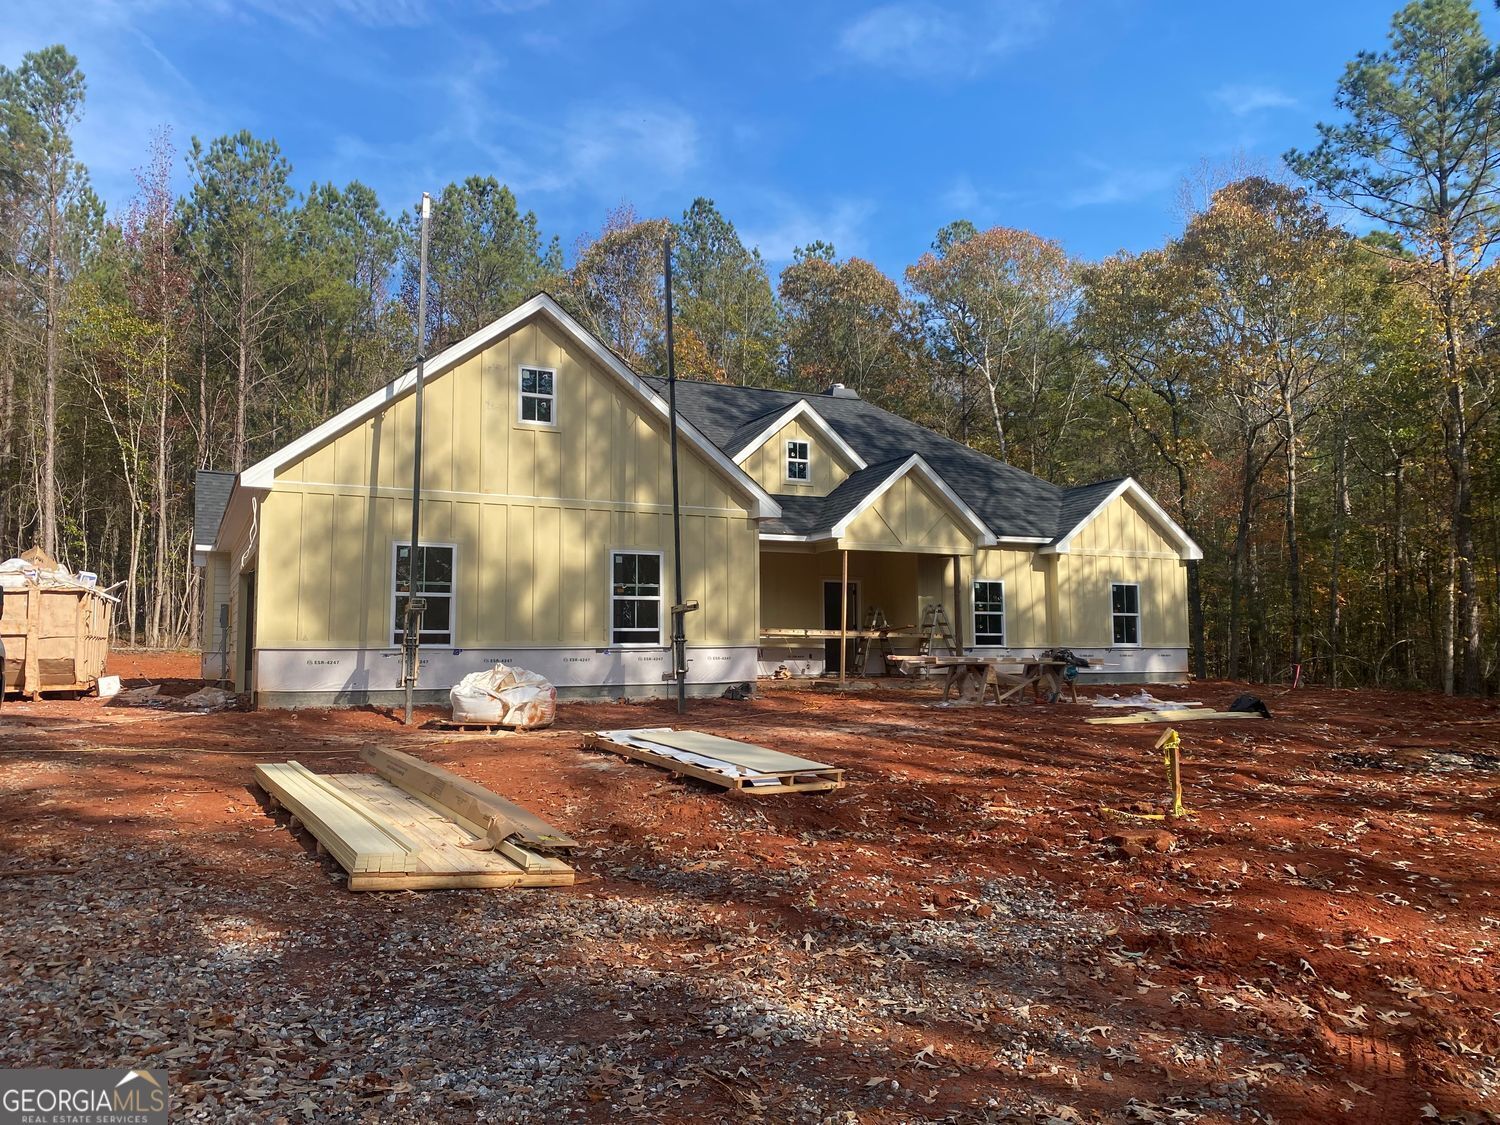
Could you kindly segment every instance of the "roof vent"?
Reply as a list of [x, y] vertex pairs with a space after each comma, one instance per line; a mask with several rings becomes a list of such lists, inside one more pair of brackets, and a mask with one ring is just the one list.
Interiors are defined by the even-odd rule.
[[860, 397], [856, 391], [848, 387], [843, 383], [833, 383], [826, 392], [827, 396], [836, 397], [853, 398], [857, 399]]

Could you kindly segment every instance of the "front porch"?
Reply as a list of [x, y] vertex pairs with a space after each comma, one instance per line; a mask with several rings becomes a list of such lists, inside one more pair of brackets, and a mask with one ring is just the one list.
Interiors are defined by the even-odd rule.
[[967, 642], [960, 616], [959, 577], [962, 572], [959, 556], [880, 550], [781, 550], [765, 544], [761, 553], [761, 617], [758, 673], [764, 677], [776, 676], [782, 667], [793, 677], [888, 675], [899, 670], [886, 657], [916, 654], [927, 649], [941, 653], [962, 653]]

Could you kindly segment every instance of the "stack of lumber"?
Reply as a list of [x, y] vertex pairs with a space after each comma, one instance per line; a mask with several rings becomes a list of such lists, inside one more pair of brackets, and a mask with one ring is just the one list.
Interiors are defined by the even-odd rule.
[[1265, 717], [1255, 712], [1233, 711], [1221, 711], [1199, 707], [1176, 709], [1162, 709], [1115, 716], [1087, 718], [1085, 722], [1095, 725], [1126, 725], [1130, 724], [1169, 723], [1206, 720], [1259, 720]]
[[844, 770], [753, 744], [702, 733], [663, 727], [595, 732], [584, 739], [587, 748], [614, 752], [676, 773], [691, 776], [722, 787], [756, 795], [833, 790], [844, 787]]
[[317, 775], [297, 762], [257, 764], [254, 775], [275, 806], [286, 809], [348, 873], [349, 890], [399, 890], [572, 885], [575, 871], [556, 854], [578, 846], [571, 837], [525, 809], [453, 773], [400, 752], [369, 745], [360, 756], [378, 770], [376, 774]]

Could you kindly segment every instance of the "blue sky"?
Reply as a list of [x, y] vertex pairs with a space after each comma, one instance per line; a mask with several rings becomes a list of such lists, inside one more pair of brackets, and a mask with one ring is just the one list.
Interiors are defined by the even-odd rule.
[[[508, 183], [566, 249], [626, 200], [644, 215], [679, 215], [695, 195], [709, 195], [777, 268], [797, 245], [821, 237], [896, 274], [927, 248], [939, 226], [956, 218], [1032, 229], [1086, 258], [1156, 245], [1181, 227], [1181, 186], [1207, 167], [1275, 168], [1284, 149], [1314, 141], [1314, 121], [1331, 117], [1333, 85], [1356, 50], [1382, 48], [1397, 0], [1266, 0], [1232, 4], [1209, 0], [896, 0], [892, 3], [586, 0], [13, 0], [0, 28], [0, 61], [14, 66], [26, 50], [61, 41], [79, 56], [90, 91], [76, 146], [112, 207], [127, 201], [153, 129], [168, 124], [177, 145], [242, 128], [279, 140], [301, 189], [313, 180], [366, 181], [392, 210], [469, 173], [491, 174]], [[1493, 38], [1497, 33], [1491, 4], [1480, 9]]]

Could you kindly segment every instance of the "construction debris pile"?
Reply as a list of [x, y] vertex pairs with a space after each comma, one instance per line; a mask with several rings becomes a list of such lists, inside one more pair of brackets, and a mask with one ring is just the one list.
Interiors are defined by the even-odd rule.
[[42, 549], [35, 546], [18, 557], [0, 562], [0, 648], [3, 652], [1, 691], [19, 691], [35, 701], [45, 692], [83, 692], [92, 689], [103, 672], [108, 653], [113, 609], [118, 600], [97, 586], [97, 576], [88, 572], [73, 573]]

